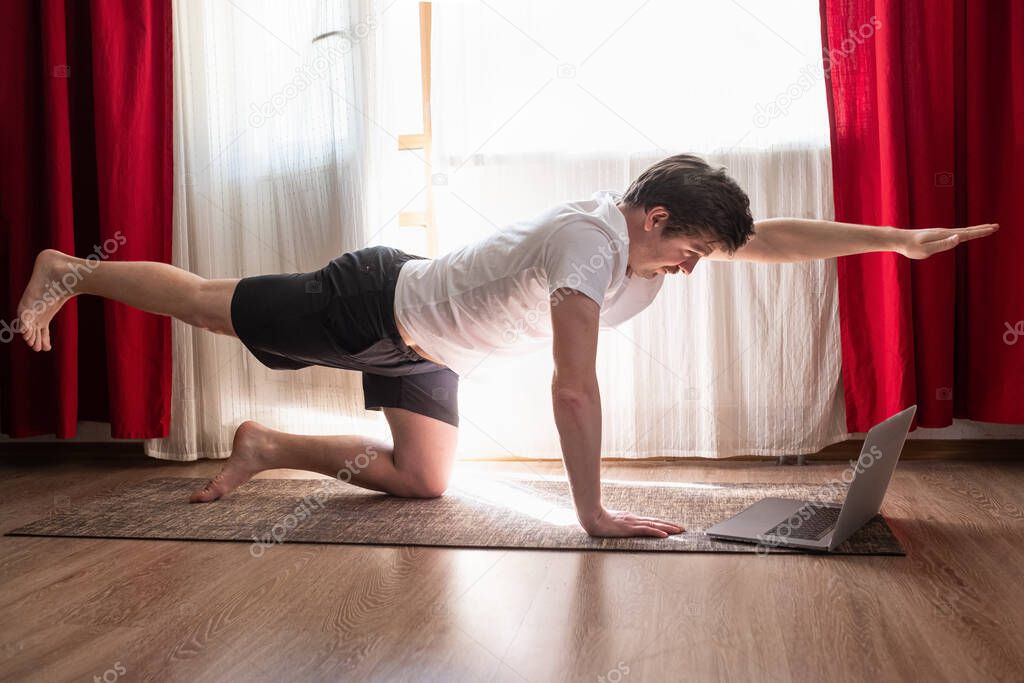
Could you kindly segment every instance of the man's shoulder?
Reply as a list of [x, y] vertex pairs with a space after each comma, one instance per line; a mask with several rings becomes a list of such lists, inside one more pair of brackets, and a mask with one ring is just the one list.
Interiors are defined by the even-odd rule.
[[615, 253], [621, 248], [623, 242], [611, 227], [596, 221], [579, 218], [574, 218], [555, 225], [549, 226], [544, 232], [544, 241], [545, 251], [550, 254], [567, 253], [575, 253], [583, 251], [595, 251]]
[[591, 216], [589, 220], [583, 217], [565, 221], [551, 231], [544, 245], [542, 261], [550, 286], [563, 286], [583, 292], [602, 305], [607, 292], [618, 286], [625, 274], [626, 266], [626, 244], [607, 223], [596, 220]]

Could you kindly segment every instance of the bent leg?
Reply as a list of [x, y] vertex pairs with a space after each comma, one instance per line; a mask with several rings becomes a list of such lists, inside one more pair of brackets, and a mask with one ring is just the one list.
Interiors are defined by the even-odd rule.
[[403, 409], [384, 407], [383, 411], [391, 429], [394, 442], [393, 460], [396, 470], [403, 475], [402, 484], [407, 492], [394, 494], [417, 497], [436, 497], [442, 495], [447, 488], [452, 474], [458, 437], [458, 428], [446, 422]]
[[91, 294], [114, 300], [151, 313], [171, 316], [189, 324], [223, 334], [234, 334], [230, 313], [230, 302], [238, 279], [209, 280], [168, 264], [153, 262], [124, 262], [89, 260], [74, 257], [55, 250], [45, 250], [37, 256], [33, 272], [18, 307], [18, 318], [22, 326], [21, 334], [35, 351], [50, 350], [49, 322], [69, 299], [80, 294]]
[[452, 473], [458, 428], [450, 424], [400, 408], [383, 408], [392, 432], [393, 444], [361, 436], [315, 436], [290, 434], [270, 429], [252, 421], [244, 422], [236, 432], [231, 455], [221, 472], [202, 489], [192, 494], [190, 502], [209, 502], [221, 497], [248, 480], [257, 473], [268, 469], [285, 468], [311, 471], [334, 477], [361, 487], [403, 497], [431, 498], [443, 495]]

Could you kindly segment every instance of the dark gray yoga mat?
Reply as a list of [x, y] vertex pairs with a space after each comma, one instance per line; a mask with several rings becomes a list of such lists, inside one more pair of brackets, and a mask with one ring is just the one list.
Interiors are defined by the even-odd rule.
[[[253, 479], [216, 503], [188, 504], [189, 493], [207, 483], [205, 478], [157, 478], [126, 485], [11, 531], [6, 535], [227, 541], [249, 542], [253, 556], [278, 543], [313, 543], [672, 552], [792, 553], [797, 551], [709, 539], [702, 530], [768, 496], [816, 500], [834, 500], [843, 493], [813, 485], [760, 483], [737, 484], [668, 482], [603, 483], [604, 505], [675, 521], [688, 529], [685, 533], [667, 538], [592, 539], [577, 525], [565, 480], [487, 478], [457, 485], [441, 498], [425, 500], [397, 498], [362, 490], [331, 479]], [[906, 553], [880, 514], [837, 549], [840, 554], [873, 555], [902, 555]]]

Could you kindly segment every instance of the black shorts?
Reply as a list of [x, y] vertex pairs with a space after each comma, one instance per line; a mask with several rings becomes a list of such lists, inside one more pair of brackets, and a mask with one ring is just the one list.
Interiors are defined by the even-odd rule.
[[236, 335], [253, 355], [270, 369], [298, 369], [314, 365], [362, 371], [365, 406], [369, 411], [389, 407], [402, 408], [458, 426], [457, 391], [458, 377], [453, 371], [422, 358], [406, 345], [398, 332], [394, 314], [395, 289], [399, 272], [404, 262], [420, 258], [389, 247], [372, 247], [346, 253], [315, 272], [248, 277], [240, 280], [231, 300], [231, 317]]

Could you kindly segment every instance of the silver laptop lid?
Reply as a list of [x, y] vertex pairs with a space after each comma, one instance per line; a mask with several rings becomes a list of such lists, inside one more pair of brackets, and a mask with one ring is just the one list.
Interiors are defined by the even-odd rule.
[[829, 544], [829, 549], [834, 549], [878, 513], [901, 452], [916, 410], [915, 404], [873, 427], [866, 436], [861, 453], [854, 468], [854, 474], [843, 506]]

